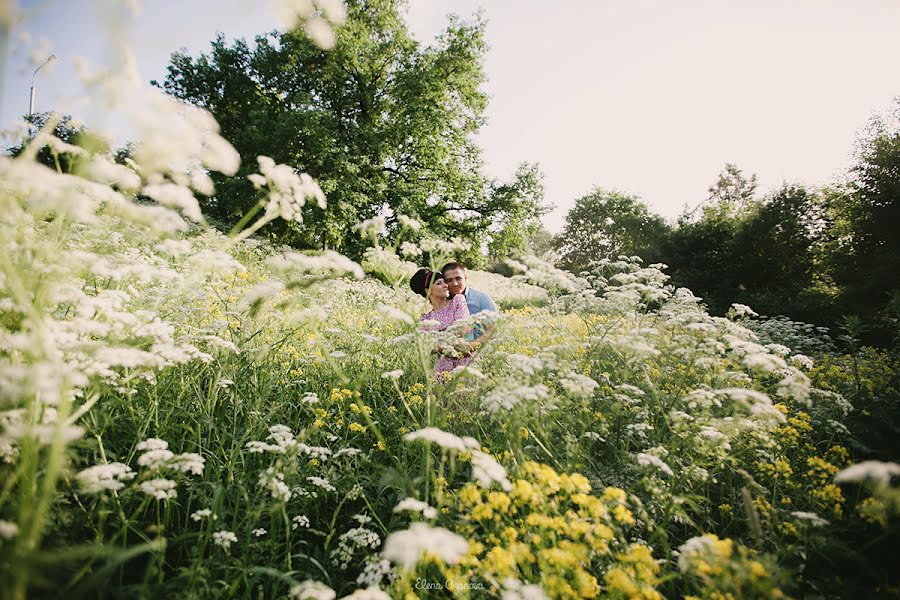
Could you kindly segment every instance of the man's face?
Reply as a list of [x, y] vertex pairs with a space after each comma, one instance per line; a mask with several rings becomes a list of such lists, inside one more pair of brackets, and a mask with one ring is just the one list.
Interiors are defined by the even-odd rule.
[[449, 269], [444, 274], [444, 278], [452, 295], [462, 294], [465, 292], [467, 285], [467, 276], [465, 270], [456, 268], [458, 269]]

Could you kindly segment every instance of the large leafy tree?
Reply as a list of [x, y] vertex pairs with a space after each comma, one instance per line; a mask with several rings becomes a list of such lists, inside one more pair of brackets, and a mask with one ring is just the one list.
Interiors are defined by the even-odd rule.
[[843, 313], [857, 315], [863, 318], [869, 329], [867, 337], [872, 341], [883, 343], [900, 334], [900, 238], [896, 227], [900, 220], [900, 99], [889, 116], [873, 119], [865, 136], [860, 142], [849, 184], [843, 194], [836, 195], [831, 205], [834, 226], [831, 231], [830, 264], [841, 292], [838, 302]]
[[453, 18], [433, 46], [422, 46], [412, 38], [405, 23], [401, 0], [350, 0], [347, 22], [337, 30], [335, 48], [325, 52], [299, 32], [273, 33], [258, 36], [252, 45], [241, 39], [228, 44], [222, 36], [213, 41], [210, 53], [194, 58], [182, 52], [173, 55], [163, 87], [174, 96], [209, 109], [244, 160], [238, 177], [219, 181], [216, 194], [204, 209], [225, 222], [234, 222], [256, 202], [253, 190], [243, 177], [256, 169], [255, 157], [262, 154], [316, 177], [328, 199], [328, 208], [306, 207], [303, 227], [282, 224], [271, 232], [282, 241], [305, 247], [336, 247], [355, 256], [362, 243], [351, 227], [360, 220], [384, 213], [390, 220], [402, 213], [421, 219], [432, 234], [449, 237], [459, 234], [481, 245], [493, 220], [505, 214], [521, 212], [523, 204], [533, 203], [533, 198], [492, 192], [501, 185], [483, 176], [480, 151], [472, 138], [482, 124], [487, 98], [483, 92], [484, 23], [479, 17], [469, 23]]
[[660, 258], [662, 245], [670, 228], [662, 217], [650, 212], [645, 204], [637, 197], [596, 187], [592, 192], [578, 199], [567, 215], [564, 228], [557, 238], [557, 248], [560, 253], [560, 265], [576, 272], [587, 268], [592, 260], [604, 258], [614, 258], [619, 255], [637, 255], [652, 263]]
[[829, 221], [827, 207], [828, 192], [815, 193], [798, 185], [785, 184], [762, 200], [747, 207], [748, 213], [741, 221], [732, 245], [733, 262], [737, 287], [733, 300], [753, 306], [759, 312], [771, 315], [786, 314], [804, 321], [819, 321], [837, 316], [829, 313], [835, 299], [836, 289], [823, 260], [823, 252]]

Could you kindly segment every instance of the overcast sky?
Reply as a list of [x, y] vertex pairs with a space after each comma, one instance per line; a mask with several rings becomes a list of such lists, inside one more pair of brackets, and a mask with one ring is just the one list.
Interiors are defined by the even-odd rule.
[[[444, 27], [448, 11], [468, 16], [481, 6], [487, 19], [488, 123], [479, 136], [490, 175], [508, 179], [521, 161], [538, 162], [546, 176], [546, 199], [558, 208], [544, 219], [547, 226], [557, 232], [575, 199], [597, 185], [637, 194], [659, 213], [671, 218], [700, 201], [727, 161], [759, 176], [763, 192], [786, 181], [820, 185], [834, 180], [846, 168], [855, 137], [873, 112], [886, 110], [900, 91], [900, 1], [896, 0], [614, 0], [411, 0], [408, 21], [415, 36], [426, 44]], [[249, 37], [275, 27], [276, 19], [261, 0], [143, 0], [143, 14], [125, 33], [136, 53], [139, 70], [146, 79], [163, 78], [169, 54], [182, 46], [195, 53], [207, 50], [217, 30], [229, 37]], [[61, 60], [38, 73], [36, 110], [63, 109], [94, 125], [105, 117], [101, 107], [69, 104], [78, 85], [70, 59], [79, 54], [95, 64], [112, 64], [117, 60], [108, 43], [108, 11], [97, 9], [112, 2], [72, 1], [22, 2], [30, 17], [23, 27], [39, 42], [44, 38]], [[27, 111], [31, 71], [22, 52], [9, 59], [4, 77], [0, 121], [6, 127]], [[125, 136], [123, 123], [104, 123]]]

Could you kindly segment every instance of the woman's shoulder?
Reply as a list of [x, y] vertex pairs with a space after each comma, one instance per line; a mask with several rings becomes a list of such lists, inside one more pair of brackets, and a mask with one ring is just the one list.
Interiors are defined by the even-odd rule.
[[466, 303], [466, 297], [462, 294], [456, 294], [451, 299], [451, 304], [455, 306], [459, 306], [460, 304], [465, 305]]

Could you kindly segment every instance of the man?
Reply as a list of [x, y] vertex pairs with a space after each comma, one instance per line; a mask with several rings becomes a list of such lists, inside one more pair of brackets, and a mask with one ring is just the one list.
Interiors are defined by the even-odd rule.
[[[498, 308], [489, 295], [484, 292], [469, 287], [466, 269], [462, 263], [456, 262], [449, 262], [443, 266], [442, 271], [444, 279], [448, 286], [451, 297], [460, 294], [465, 297], [469, 312], [473, 316], [482, 311], [491, 311], [498, 312]], [[474, 333], [474, 340], [478, 341], [487, 332], [476, 326]]]

